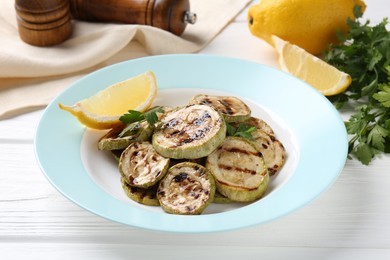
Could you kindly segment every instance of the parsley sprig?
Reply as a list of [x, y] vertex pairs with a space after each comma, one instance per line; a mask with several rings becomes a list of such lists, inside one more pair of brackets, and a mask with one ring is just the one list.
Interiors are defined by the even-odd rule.
[[357, 20], [348, 19], [349, 33], [345, 36], [339, 35], [340, 40], [342, 41], [342, 45], [331, 45], [329, 50], [325, 54], [325, 60], [332, 65], [352, 76], [352, 82], [347, 91], [335, 96], [329, 98], [339, 110], [347, 104], [356, 110], [345, 123], [347, 131], [351, 137], [349, 141], [349, 151], [350, 157], [355, 157], [367, 166], [377, 154], [390, 152], [390, 32], [385, 28], [388, 22], [386, 17], [381, 23], [371, 27], [369, 19], [364, 24], [360, 20], [362, 13], [360, 7], [355, 7], [354, 12]]
[[256, 131], [256, 127], [250, 126], [246, 124], [242, 123], [239, 124], [238, 127], [236, 127], [226, 122], [227, 131], [227, 135], [230, 136], [237, 136], [242, 137], [248, 139], [253, 139], [252, 133], [255, 129]]
[[154, 125], [158, 120], [157, 112], [158, 113], [164, 113], [164, 111], [162, 107], [158, 106], [151, 109], [145, 112], [141, 112], [136, 110], [130, 110], [119, 118], [120, 121], [126, 124], [129, 124], [145, 120], [149, 123], [150, 126], [154, 126]]

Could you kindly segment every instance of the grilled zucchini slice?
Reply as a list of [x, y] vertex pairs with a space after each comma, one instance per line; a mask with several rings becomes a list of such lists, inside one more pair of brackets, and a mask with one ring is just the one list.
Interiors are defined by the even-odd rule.
[[182, 162], [171, 167], [165, 177], [160, 182], [157, 192], [157, 197], [164, 211], [171, 214], [194, 215], [201, 214], [204, 210], [213, 200], [215, 192], [215, 184], [213, 176], [206, 170], [206, 168], [198, 164], [190, 162]]
[[147, 188], [152, 186], [156, 184], [166, 173], [169, 167], [170, 158], [165, 158], [157, 153], [153, 147], [151, 143], [146, 141], [147, 142], [136, 142], [129, 145], [126, 149], [121, 155], [119, 162], [119, 170], [121, 175], [130, 186], [141, 188]]
[[135, 122], [126, 126], [127, 125], [123, 125], [112, 129], [106, 134], [98, 140], [98, 150], [117, 150], [124, 149], [132, 143], [134, 142], [143, 141], [149, 140], [153, 132], [153, 128], [149, 126], [148, 121], [142, 121], [140, 122]]
[[253, 138], [252, 143], [258, 152], [259, 151], [262, 155], [270, 176], [272, 176], [280, 170], [284, 164], [285, 160], [285, 149], [282, 143], [273, 135], [269, 134], [262, 130], [258, 129], [251, 133]]
[[229, 123], [232, 122], [241, 122], [249, 118], [251, 114], [250, 108], [241, 100], [236, 97], [232, 96], [214, 96], [202, 94], [193, 97], [189, 102], [189, 104], [199, 104], [206, 105], [210, 106], [223, 115], [225, 121]]
[[209, 106], [203, 105], [189, 105], [189, 106], [178, 108], [168, 112], [161, 118], [160, 126], [157, 128], [152, 137], [152, 142], [157, 152], [165, 157], [176, 159], [195, 159], [207, 156], [222, 143], [226, 135], [226, 126], [222, 117], [219, 113]]
[[265, 192], [268, 186], [269, 178], [268, 172], [262, 156], [248, 140], [240, 137], [227, 137], [220, 147], [207, 157], [206, 167], [214, 177], [215, 179], [217, 191], [223, 195], [234, 201], [243, 202], [250, 202], [259, 199]]
[[138, 202], [138, 203], [150, 206], [158, 206], [160, 205], [156, 195], [157, 193], [158, 184], [146, 189], [131, 186], [126, 182], [125, 178], [121, 177], [121, 182], [122, 188], [127, 196], [134, 201]]

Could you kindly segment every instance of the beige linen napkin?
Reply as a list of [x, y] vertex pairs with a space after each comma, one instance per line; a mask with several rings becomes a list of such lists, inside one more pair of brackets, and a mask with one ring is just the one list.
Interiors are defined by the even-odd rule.
[[73, 21], [73, 33], [70, 39], [59, 45], [50, 47], [37, 47], [26, 44], [19, 38], [14, 7], [14, 0], [0, 0], [0, 119], [6, 118], [43, 107], [49, 103], [52, 99], [76, 80], [95, 70], [111, 64], [130, 59], [151, 55], [178, 53], [191, 53], [199, 51], [207, 45], [251, 0], [190, 0], [191, 11], [197, 14], [198, 19], [195, 25], [188, 25], [183, 35], [179, 37], [165, 31], [153, 27], [140, 25], [91, 23], [79, 21]]

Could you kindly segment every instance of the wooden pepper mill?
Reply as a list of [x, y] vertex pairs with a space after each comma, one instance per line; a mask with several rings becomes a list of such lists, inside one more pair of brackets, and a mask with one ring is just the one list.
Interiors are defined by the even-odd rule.
[[58, 44], [64, 41], [71, 35], [72, 27], [70, 9], [68, 0], [15, 0], [15, 9], [16, 11], [19, 34], [22, 40], [32, 45], [41, 46], [48, 46]]
[[134, 24], [148, 25], [168, 31], [176, 35], [181, 35], [188, 23], [193, 24], [196, 22], [196, 14], [190, 12], [190, 7], [189, 0], [69, 0], [72, 17], [76, 19], [97, 22], [108, 22]]

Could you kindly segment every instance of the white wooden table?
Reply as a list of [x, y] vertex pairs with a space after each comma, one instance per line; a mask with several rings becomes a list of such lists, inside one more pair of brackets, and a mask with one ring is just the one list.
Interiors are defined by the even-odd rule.
[[[364, 166], [356, 161], [348, 161], [336, 183], [326, 192], [306, 207], [271, 223], [234, 231], [206, 234], [183, 234], [154, 232], [111, 222], [80, 208], [68, 200], [51, 186], [38, 167], [33, 150], [35, 128], [42, 114], [43, 110], [0, 121], [0, 259], [148, 259], [318, 259], [390, 259], [390, 156], [381, 156], [369, 166]], [[246, 9], [207, 47], [201, 53], [238, 57], [263, 63], [277, 67], [276, 55], [271, 47], [250, 34], [246, 24]], [[365, 16], [370, 18], [373, 23], [381, 21], [383, 17], [390, 16], [390, 8], [387, 0], [366, 0], [368, 7]]]

